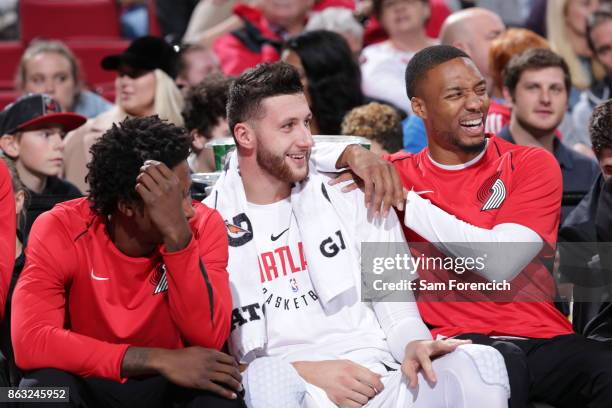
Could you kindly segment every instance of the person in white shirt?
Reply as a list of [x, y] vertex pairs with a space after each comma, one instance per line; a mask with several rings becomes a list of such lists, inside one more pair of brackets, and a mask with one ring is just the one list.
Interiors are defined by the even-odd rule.
[[427, 37], [425, 28], [431, 12], [428, 0], [373, 0], [374, 15], [380, 20], [382, 26], [389, 36], [389, 40], [367, 46], [362, 52], [361, 57], [362, 89], [365, 95], [371, 98], [389, 103], [400, 109], [410, 109], [410, 104], [404, 92], [404, 74], [406, 65], [415, 53], [428, 46], [433, 45], [438, 41]]
[[249, 364], [243, 378], [247, 404], [252, 408], [297, 407], [465, 407], [470, 406], [505, 407], [509, 392], [505, 367], [499, 353], [491, 348], [456, 340], [434, 340], [421, 319], [412, 292], [402, 293], [402, 301], [390, 302], [368, 297], [362, 284], [368, 272], [362, 275], [360, 265], [367, 256], [363, 250], [368, 243], [379, 242], [384, 253], [398, 246], [407, 251], [398, 219], [394, 212], [383, 218], [372, 217], [363, 206], [364, 195], [359, 189], [344, 195], [339, 186], [328, 187], [329, 176], [317, 172], [311, 160], [311, 152], [314, 144], [310, 129], [311, 115], [297, 71], [285, 62], [263, 64], [242, 74], [231, 86], [228, 104], [228, 122], [237, 146], [206, 203], [220, 212], [226, 223], [229, 240], [229, 270], [234, 306], [229, 349], [241, 364]]

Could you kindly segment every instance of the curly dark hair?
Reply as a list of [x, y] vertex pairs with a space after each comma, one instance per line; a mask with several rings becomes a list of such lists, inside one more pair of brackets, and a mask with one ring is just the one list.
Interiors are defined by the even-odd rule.
[[361, 136], [379, 143], [383, 149], [390, 153], [394, 153], [402, 149], [403, 145], [403, 139], [401, 118], [396, 109], [388, 105], [374, 102], [354, 108], [346, 114], [342, 123], [342, 135], [348, 135]]
[[89, 170], [85, 180], [90, 184], [89, 199], [92, 209], [102, 216], [111, 215], [116, 211], [118, 202], [122, 200], [129, 202], [141, 202], [141, 197], [135, 192], [136, 179], [144, 162], [148, 160], [157, 160], [172, 168], [188, 158], [191, 139], [184, 128], [178, 127], [160, 119], [157, 115], [140, 118], [128, 118], [118, 124], [113, 124], [90, 149], [92, 159], [87, 166]]
[[331, 135], [340, 134], [341, 125], [344, 115], [353, 108], [364, 103], [364, 96], [361, 89], [361, 76], [360, 69], [345, 39], [340, 35], [334, 32], [323, 30], [315, 30], [303, 33], [289, 40], [286, 45], [286, 49], [295, 52], [299, 57], [308, 81], [308, 91], [311, 101], [311, 109], [321, 134]]
[[592, 114], [589, 125], [589, 131], [594, 152], [595, 152], [598, 157], [604, 149], [612, 149], [612, 135], [611, 131], [612, 127], [612, 98], [595, 107]]
[[208, 76], [201, 82], [188, 92], [182, 114], [186, 127], [188, 131], [196, 130], [202, 135], [207, 138], [211, 137], [211, 131], [217, 126], [221, 119], [226, 119], [226, 107], [229, 93], [229, 89], [232, 79], [220, 74], [213, 74]]
[[234, 128], [236, 124], [247, 121], [258, 115], [263, 100], [267, 98], [282, 95], [291, 95], [303, 93], [303, 88], [297, 70], [289, 64], [282, 62], [260, 64], [244, 72], [231, 83], [227, 108], [227, 117], [231, 134], [234, 135]]

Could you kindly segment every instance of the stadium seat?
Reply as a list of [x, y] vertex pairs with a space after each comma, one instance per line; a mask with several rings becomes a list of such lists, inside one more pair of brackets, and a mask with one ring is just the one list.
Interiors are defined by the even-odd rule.
[[20, 93], [14, 90], [0, 90], [0, 109], [4, 109], [4, 107], [11, 103], [19, 97]]
[[19, 4], [20, 24], [22, 39], [26, 43], [37, 37], [62, 39], [79, 38], [116, 39], [120, 38], [119, 11], [115, 0], [20, 0]]
[[112, 71], [106, 71], [101, 68], [100, 63], [103, 57], [113, 54], [118, 54], [125, 50], [129, 45], [129, 41], [123, 40], [67, 40], [66, 43], [80, 61], [82, 70], [86, 84], [92, 87], [96, 87], [100, 84], [105, 84], [114, 81], [116, 74]]
[[16, 69], [24, 49], [21, 43], [17, 41], [0, 41], [0, 65], [0, 90], [12, 90], [14, 87], [14, 82], [16, 71]]
[[149, 34], [155, 36], [160, 36], [162, 35], [156, 10], [155, 0], [148, 0], [147, 6], [148, 12], [149, 30]]

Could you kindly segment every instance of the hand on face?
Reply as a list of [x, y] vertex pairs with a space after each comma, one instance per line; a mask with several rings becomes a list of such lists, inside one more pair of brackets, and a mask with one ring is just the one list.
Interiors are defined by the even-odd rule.
[[191, 238], [191, 232], [186, 218], [194, 212], [190, 206], [186, 214], [184, 209], [185, 203], [189, 198], [185, 193], [176, 174], [164, 164], [158, 161], [148, 160], [143, 165], [137, 179], [136, 190], [142, 199], [151, 221], [161, 233], [167, 250], [171, 252], [179, 250], [187, 246]]

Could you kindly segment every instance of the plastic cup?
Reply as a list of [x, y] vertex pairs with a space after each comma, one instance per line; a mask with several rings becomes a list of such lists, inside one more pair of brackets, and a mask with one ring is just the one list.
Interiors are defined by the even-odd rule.
[[371, 146], [371, 141], [368, 139], [363, 137], [346, 135], [314, 135], [313, 138], [315, 144], [320, 142], [327, 143], [333, 143], [354, 144], [358, 144], [369, 150]]
[[215, 162], [215, 167], [216, 171], [222, 171], [225, 165], [225, 161], [228, 153], [232, 151], [235, 147], [235, 140], [231, 137], [221, 138], [215, 139], [207, 143], [204, 147], [212, 148], [214, 156]]
[[200, 201], [207, 197], [210, 193], [214, 185], [220, 177], [221, 173], [219, 172], [212, 173], [194, 173], [190, 176], [193, 183], [192, 190], [192, 198], [196, 200]]

